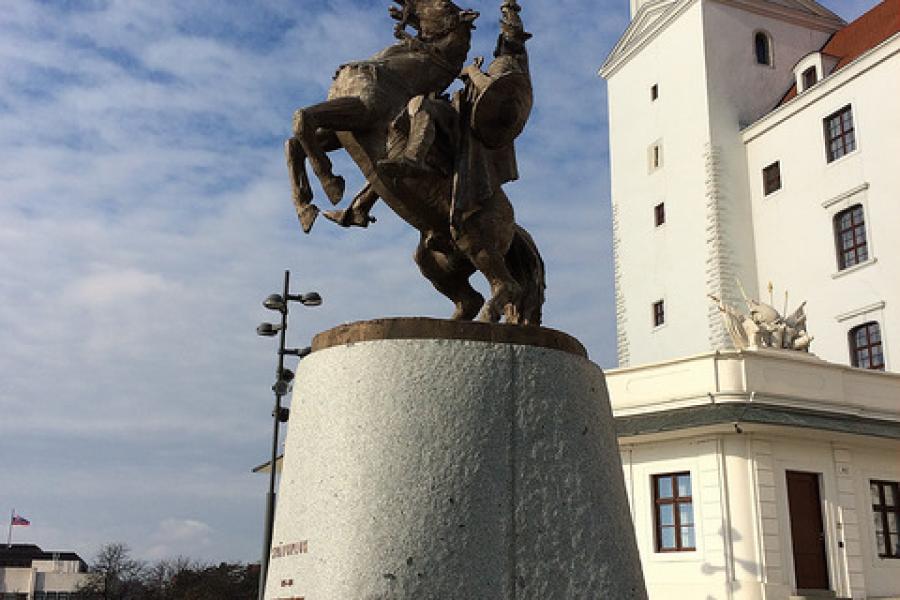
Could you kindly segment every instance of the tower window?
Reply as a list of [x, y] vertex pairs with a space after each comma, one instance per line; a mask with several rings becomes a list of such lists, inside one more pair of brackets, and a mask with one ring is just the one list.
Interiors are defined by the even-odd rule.
[[780, 166], [780, 162], [776, 161], [763, 169], [763, 173], [764, 195], [768, 195], [780, 189], [781, 187]]
[[761, 30], [754, 35], [754, 43], [756, 60], [757, 64], [770, 66], [773, 64], [772, 55], [772, 45], [770, 36]]
[[862, 205], [857, 204], [836, 214], [834, 218], [834, 231], [839, 271], [848, 268], [868, 260], [868, 253], [864, 214]]
[[654, 171], [662, 167], [663, 161], [662, 141], [659, 141], [652, 144], [648, 149], [648, 171], [652, 173]]
[[851, 329], [849, 333], [849, 340], [851, 355], [851, 364], [855, 367], [883, 371], [885, 368], [882, 343], [879, 323], [872, 321]]
[[652, 307], [653, 327], [659, 327], [665, 323], [665, 313], [664, 300], [660, 300], [653, 303]]
[[808, 89], [817, 83], [817, 72], [815, 66], [812, 66], [803, 71], [802, 75], [803, 91]]
[[651, 101], [654, 101], [658, 99], [658, 84], [653, 84], [650, 89], [650, 93]]
[[654, 207], [654, 222], [656, 227], [659, 227], [664, 224], [666, 220], [665, 211], [665, 206], [663, 202], [661, 202]]
[[828, 162], [831, 162], [855, 150], [855, 132], [851, 107], [848, 105], [825, 118], [823, 122]]

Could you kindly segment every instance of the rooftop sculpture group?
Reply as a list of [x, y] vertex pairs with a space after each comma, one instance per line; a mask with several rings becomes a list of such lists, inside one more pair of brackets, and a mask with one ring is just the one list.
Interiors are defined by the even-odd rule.
[[[739, 287], [748, 309], [749, 314], [745, 314], [728, 305], [715, 296], [709, 296], [716, 304], [721, 313], [728, 332], [736, 349], [763, 348], [783, 349], [807, 352], [813, 339], [806, 330], [805, 301], [789, 315], [783, 316], [772, 306], [748, 297], [738, 281]], [[785, 314], [787, 311], [787, 294], [785, 300]]]
[[[460, 8], [449, 0], [393, 0], [400, 6], [391, 8], [397, 42], [368, 59], [339, 66], [326, 101], [294, 112], [293, 134], [285, 146], [295, 205], [303, 232], [309, 233], [318, 214], [304, 163], [308, 161], [332, 204], [339, 205], [344, 195], [345, 179], [333, 173], [327, 152], [345, 148], [368, 181], [347, 209], [324, 212], [326, 217], [344, 227], [370, 225], [370, 208], [380, 199], [422, 234], [414, 258], [424, 276], [456, 305], [452, 318], [524, 324], [540, 325], [545, 286], [543, 261], [530, 234], [515, 222], [513, 208], [501, 186], [518, 177], [513, 143], [524, 127], [532, 106], [532, 91], [525, 42], [532, 36], [524, 30], [516, 0], [505, 0], [501, 7], [500, 33], [492, 61], [484, 73], [480, 56], [465, 66], [477, 12]], [[469, 278], [477, 269], [487, 278], [492, 293], [488, 301], [470, 285]], [[450, 99], [444, 92], [459, 77], [465, 86]]]

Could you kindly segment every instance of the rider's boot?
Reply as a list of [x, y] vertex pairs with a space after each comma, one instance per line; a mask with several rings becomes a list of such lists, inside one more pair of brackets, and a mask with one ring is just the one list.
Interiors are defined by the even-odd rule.
[[383, 159], [378, 162], [378, 168], [381, 173], [389, 177], [398, 178], [413, 178], [434, 173], [433, 169], [426, 163], [426, 157], [435, 139], [435, 127], [431, 116], [423, 109], [411, 116], [410, 129], [406, 147], [402, 154], [394, 158]]
[[343, 227], [357, 226], [363, 228], [368, 227], [369, 223], [376, 222], [375, 218], [370, 216], [370, 211], [373, 206], [379, 199], [378, 193], [367, 183], [354, 198], [347, 210], [325, 211], [323, 214], [326, 218], [334, 222]]

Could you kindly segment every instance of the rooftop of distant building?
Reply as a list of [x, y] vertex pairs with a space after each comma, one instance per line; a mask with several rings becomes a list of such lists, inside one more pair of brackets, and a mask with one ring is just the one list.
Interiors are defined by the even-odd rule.
[[87, 563], [76, 553], [71, 551], [44, 551], [39, 546], [32, 544], [13, 544], [10, 546], [5, 545], [0, 545], [0, 568], [5, 567], [20, 567], [31, 568], [33, 561], [78, 561], [81, 565], [82, 569], [87, 570]]

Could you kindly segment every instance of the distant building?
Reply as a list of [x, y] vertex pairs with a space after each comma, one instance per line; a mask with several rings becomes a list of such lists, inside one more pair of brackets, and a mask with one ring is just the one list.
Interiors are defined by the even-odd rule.
[[[900, 169], [900, 0], [886, 0], [849, 25], [813, 0], [631, 0], [632, 22], [600, 70], [608, 85], [619, 368], [606, 373], [638, 544], [651, 600], [787, 600], [797, 598], [900, 598], [900, 354], [889, 350], [900, 338]], [[714, 295], [733, 307], [743, 307], [738, 280], [750, 296], [782, 309], [785, 289], [791, 293], [790, 309], [805, 300], [814, 354], [754, 347], [735, 351], [721, 314], [706, 295]]]
[[79, 555], [73, 552], [44, 551], [36, 545], [24, 544], [13, 544], [12, 546], [0, 545], [0, 599], [5, 600], [74, 600], [73, 594], [86, 579], [87, 565]]

